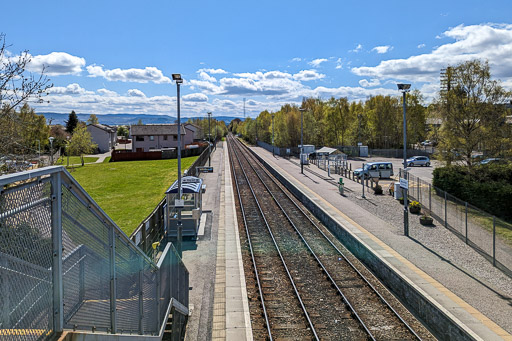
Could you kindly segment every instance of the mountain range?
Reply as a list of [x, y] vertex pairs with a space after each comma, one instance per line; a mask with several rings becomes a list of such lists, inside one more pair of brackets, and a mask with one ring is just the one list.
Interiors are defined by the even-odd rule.
[[[160, 124], [175, 123], [177, 118], [167, 115], [136, 114], [111, 114], [99, 115], [98, 113], [97, 117], [100, 124], [113, 125], [126, 125], [137, 124], [141, 120], [143, 124]], [[58, 124], [65, 125], [67, 120], [68, 120], [69, 114], [49, 112], [41, 112], [40, 115], [44, 115], [48, 124], [54, 125]], [[237, 117], [225, 116], [219, 116], [217, 117], [212, 117], [212, 119], [222, 120], [228, 124]], [[79, 114], [76, 115], [80, 121], [87, 121], [91, 114]], [[180, 122], [185, 123], [190, 117], [182, 117]]]

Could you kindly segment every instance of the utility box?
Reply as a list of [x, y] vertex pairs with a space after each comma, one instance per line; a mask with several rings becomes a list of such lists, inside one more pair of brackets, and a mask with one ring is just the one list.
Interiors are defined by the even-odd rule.
[[368, 146], [364, 146], [360, 145], [362, 146], [358, 146], [359, 150], [359, 157], [368, 157]]
[[403, 197], [402, 187], [401, 189], [400, 184], [400, 182], [394, 182], [394, 198], [398, 200], [399, 198]]
[[309, 159], [308, 154], [304, 153], [302, 153], [300, 158], [302, 166], [303, 165], [309, 165]]

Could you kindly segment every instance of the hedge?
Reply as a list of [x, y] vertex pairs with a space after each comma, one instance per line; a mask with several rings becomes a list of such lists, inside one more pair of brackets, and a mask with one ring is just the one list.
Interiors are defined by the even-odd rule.
[[487, 212], [512, 223], [512, 165], [479, 165], [474, 167], [470, 174], [467, 167], [459, 166], [452, 166], [436, 168], [433, 173], [433, 185], [460, 199], [465, 201]]

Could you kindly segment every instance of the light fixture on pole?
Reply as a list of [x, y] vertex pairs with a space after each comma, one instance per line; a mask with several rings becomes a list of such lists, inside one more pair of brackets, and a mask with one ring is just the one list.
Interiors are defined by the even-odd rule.
[[276, 114], [272, 113], [271, 116], [272, 114], [272, 148], [273, 156], [275, 156], [274, 147], [274, 115]]
[[70, 137], [69, 135], [66, 137], [67, 141], [66, 146], [67, 162], [67, 167], [69, 167], [69, 149]]
[[50, 147], [50, 165], [53, 165], [53, 140], [56, 138], [52, 137], [49, 137]]
[[210, 120], [212, 113], [210, 112], [208, 112], [208, 117], [209, 135], [208, 141], [209, 143], [209, 153], [208, 162], [208, 166], [211, 167], [211, 129]]
[[408, 190], [407, 162], [407, 135], [406, 131], [407, 127], [406, 120], [406, 95], [410, 90], [411, 84], [397, 84], [398, 90], [402, 92], [403, 96], [403, 157], [404, 177], [404, 181], [401, 181], [401, 184], [404, 202], [404, 235], [407, 236], [409, 235], [408, 212], [408, 198], [407, 194]]
[[178, 199], [175, 200], [175, 206], [177, 210], [178, 214], [177, 229], [177, 251], [179, 256], [182, 257], [182, 231], [181, 210], [183, 206], [182, 196], [181, 171], [181, 133], [180, 110], [180, 85], [184, 82], [180, 74], [172, 74], [172, 79], [176, 82], [177, 88], [177, 140], [178, 174]]
[[303, 135], [303, 114], [306, 109], [307, 108], [299, 108], [299, 109], [301, 113], [301, 136], [300, 155], [301, 173], [301, 174], [305, 174], [303, 172]]

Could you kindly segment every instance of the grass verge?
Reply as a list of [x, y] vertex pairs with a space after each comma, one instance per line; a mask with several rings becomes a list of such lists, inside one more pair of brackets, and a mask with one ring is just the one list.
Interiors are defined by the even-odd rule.
[[[165, 191], [177, 178], [177, 159], [167, 160], [137, 161], [89, 164], [82, 167], [70, 169], [72, 175], [100, 206], [127, 235], [131, 234], [135, 229], [152, 211], [164, 196]], [[182, 158], [182, 170], [187, 169], [198, 157]]]
[[[69, 164], [72, 165], [81, 165], [81, 158], [78, 156], [70, 156], [69, 159]], [[58, 165], [67, 165], [67, 157], [65, 156], [61, 156], [56, 163]], [[95, 162], [100, 158], [96, 157], [84, 157], [84, 163], [91, 163]]]

